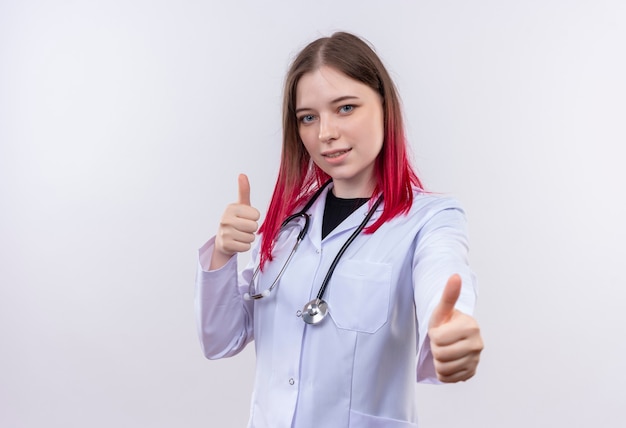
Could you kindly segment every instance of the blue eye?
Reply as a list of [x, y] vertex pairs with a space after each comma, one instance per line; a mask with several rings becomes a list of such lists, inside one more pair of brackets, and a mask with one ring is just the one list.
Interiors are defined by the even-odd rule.
[[340, 112], [343, 113], [349, 113], [354, 110], [354, 106], [352, 105], [345, 105], [340, 108]]
[[315, 116], [311, 115], [303, 115], [305, 116], [301, 116], [299, 120], [303, 123], [306, 124], [313, 122], [315, 120]]

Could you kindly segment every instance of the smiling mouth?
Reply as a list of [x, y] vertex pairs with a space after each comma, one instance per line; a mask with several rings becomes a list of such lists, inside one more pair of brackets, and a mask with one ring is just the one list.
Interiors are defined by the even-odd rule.
[[324, 154], [323, 155], [324, 157], [329, 158], [336, 158], [350, 151], [352, 149], [345, 149], [347, 150], [343, 150], [335, 152]]

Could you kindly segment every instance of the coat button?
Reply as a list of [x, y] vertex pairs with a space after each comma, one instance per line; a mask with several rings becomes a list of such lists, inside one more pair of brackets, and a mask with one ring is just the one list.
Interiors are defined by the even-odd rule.
[[292, 378], [289, 379], [289, 384], [292, 385], [294, 385], [295, 384], [295, 380]]

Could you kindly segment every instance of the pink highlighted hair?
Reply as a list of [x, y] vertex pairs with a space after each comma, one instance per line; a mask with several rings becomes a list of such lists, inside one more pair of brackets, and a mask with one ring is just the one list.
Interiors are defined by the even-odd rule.
[[300, 138], [295, 110], [297, 85], [302, 76], [324, 65], [331, 67], [360, 82], [366, 84], [382, 96], [383, 102], [385, 135], [382, 149], [377, 159], [375, 168], [376, 184], [374, 195], [382, 193], [384, 200], [383, 213], [376, 221], [365, 229], [364, 233], [373, 233], [385, 222], [408, 211], [413, 203], [413, 187], [423, 188], [408, 158], [400, 101], [394, 84], [380, 59], [368, 44], [356, 36], [343, 32], [337, 32], [330, 37], [320, 38], [307, 45], [294, 60], [286, 77], [283, 102], [283, 140], [281, 162], [274, 190], [265, 219], [259, 231], [262, 235], [260, 254], [261, 269], [272, 257], [273, 242], [284, 219], [305, 202], [330, 177], [312, 162]]

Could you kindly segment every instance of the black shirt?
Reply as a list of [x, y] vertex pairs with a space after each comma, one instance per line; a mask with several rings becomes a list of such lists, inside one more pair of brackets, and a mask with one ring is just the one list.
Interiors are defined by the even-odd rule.
[[327, 192], [322, 227], [322, 240], [342, 222], [361, 206], [367, 202], [370, 198], [357, 198], [345, 199], [336, 197], [331, 190]]

